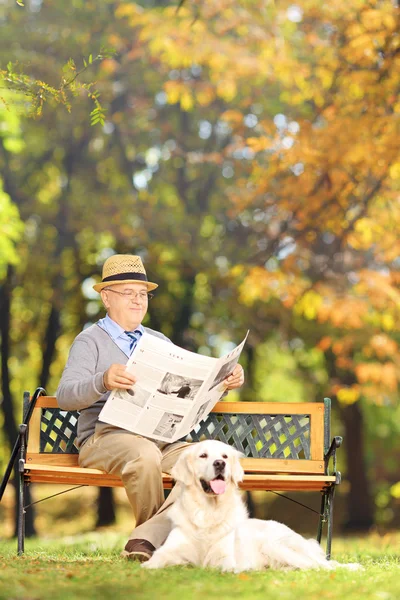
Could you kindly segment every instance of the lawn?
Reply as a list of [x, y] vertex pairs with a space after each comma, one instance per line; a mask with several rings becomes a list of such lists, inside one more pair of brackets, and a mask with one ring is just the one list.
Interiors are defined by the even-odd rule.
[[348, 572], [342, 569], [334, 572], [313, 571], [295, 572], [268, 571], [239, 574], [221, 574], [215, 571], [186, 567], [176, 567], [164, 570], [148, 572], [118, 556], [125, 539], [120, 534], [104, 532], [53, 540], [27, 540], [25, 556], [16, 557], [16, 541], [0, 541], [0, 599], [49, 600], [59, 600], [75, 598], [116, 600], [120, 598], [177, 600], [215, 598], [221, 600], [231, 598], [251, 599], [297, 599], [330, 598], [363, 599], [398, 600], [400, 596], [400, 573], [398, 553], [400, 534], [374, 535], [363, 538], [334, 539], [335, 559], [345, 562], [361, 561], [365, 569], [360, 572]]

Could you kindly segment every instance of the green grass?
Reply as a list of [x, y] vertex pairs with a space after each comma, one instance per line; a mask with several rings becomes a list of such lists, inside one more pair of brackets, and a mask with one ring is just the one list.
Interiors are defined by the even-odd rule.
[[375, 535], [363, 538], [336, 539], [334, 543], [335, 559], [345, 562], [361, 561], [365, 570], [360, 572], [349, 572], [343, 569], [334, 572], [314, 571], [293, 572], [271, 571], [237, 574], [222, 574], [215, 571], [186, 567], [177, 567], [156, 571], [148, 571], [118, 556], [125, 540], [120, 534], [103, 532], [55, 540], [26, 540], [25, 556], [17, 557], [15, 540], [0, 542], [0, 599], [48, 600], [59, 600], [77, 598], [118, 600], [123, 598], [140, 599], [186, 600], [225, 599], [231, 598], [300, 600], [304, 599], [395, 600], [400, 599], [400, 564], [398, 554], [400, 534], [381, 536]]

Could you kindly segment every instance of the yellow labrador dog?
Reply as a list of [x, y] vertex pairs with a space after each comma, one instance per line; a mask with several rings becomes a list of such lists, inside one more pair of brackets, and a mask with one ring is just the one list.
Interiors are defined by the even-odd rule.
[[142, 567], [149, 569], [160, 568], [172, 565], [190, 564], [237, 572], [267, 568], [306, 569], [314, 568], [333, 569], [340, 566], [352, 569], [359, 568], [356, 564], [341, 565], [334, 561], [326, 560], [323, 550], [315, 540], [307, 540], [281, 523], [248, 518], [248, 514], [238, 489], [238, 483], [243, 479], [243, 470], [239, 461], [240, 454], [232, 447], [217, 441], [204, 441], [193, 445], [181, 455], [172, 471], [172, 475], [181, 489], [179, 496], [168, 512], [173, 524], [173, 528], [166, 541]]

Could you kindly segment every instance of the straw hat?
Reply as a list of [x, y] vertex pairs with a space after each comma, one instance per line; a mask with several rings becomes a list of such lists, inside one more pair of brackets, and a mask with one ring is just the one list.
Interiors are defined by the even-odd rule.
[[126, 283], [146, 283], [148, 292], [158, 287], [158, 284], [148, 282], [146, 273], [141, 259], [139, 256], [131, 255], [123, 255], [117, 254], [108, 258], [103, 265], [102, 276], [102, 282], [92, 286], [95, 291], [99, 292], [106, 287], [117, 284]]

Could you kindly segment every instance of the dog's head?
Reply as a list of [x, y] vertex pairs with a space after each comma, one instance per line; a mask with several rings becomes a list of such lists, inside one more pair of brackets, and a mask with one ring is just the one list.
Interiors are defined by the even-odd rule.
[[243, 478], [244, 473], [239, 461], [240, 453], [235, 449], [230, 446], [218, 441], [211, 440], [191, 444], [189, 448], [182, 453], [171, 472], [173, 478], [187, 486], [199, 486], [205, 494], [217, 496], [224, 493], [227, 487], [232, 484], [236, 486]]

